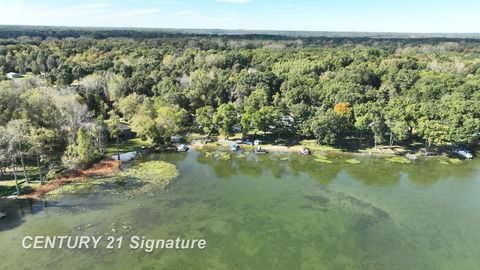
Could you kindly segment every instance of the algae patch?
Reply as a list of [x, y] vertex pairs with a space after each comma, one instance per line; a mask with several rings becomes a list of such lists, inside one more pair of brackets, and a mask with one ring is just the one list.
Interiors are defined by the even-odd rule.
[[91, 178], [85, 179], [81, 182], [61, 186], [56, 189], [51, 191], [44, 196], [48, 200], [58, 200], [68, 194], [76, 194], [100, 192], [105, 195], [114, 196], [128, 195], [129, 197], [137, 195], [143, 195], [147, 193], [153, 195], [155, 191], [161, 191], [176, 178], [180, 175], [174, 164], [169, 163], [162, 161], [135, 161], [127, 170], [119, 173], [108, 176], [93, 179]]
[[349, 159], [345, 161], [347, 162], [345, 163], [350, 164], [359, 164], [362, 162], [356, 159]]
[[162, 161], [148, 161], [144, 162], [137, 162], [131, 167], [126, 171], [123, 172], [117, 175], [127, 181], [137, 181], [142, 183], [142, 184], [138, 191], [163, 190], [173, 180], [179, 176], [179, 173], [175, 165]]
[[84, 181], [61, 186], [51, 191], [44, 195], [44, 198], [48, 200], [54, 200], [59, 199], [68, 194], [75, 194], [88, 193], [92, 192], [92, 191], [94, 187], [94, 183], [89, 179], [85, 179]]
[[411, 161], [404, 157], [391, 157], [384, 159], [389, 162], [403, 164], [410, 164], [411, 162]]
[[330, 160], [329, 160], [327, 156], [319, 154], [315, 154], [314, 157], [315, 161], [321, 163], [327, 164], [331, 164], [334, 162]]

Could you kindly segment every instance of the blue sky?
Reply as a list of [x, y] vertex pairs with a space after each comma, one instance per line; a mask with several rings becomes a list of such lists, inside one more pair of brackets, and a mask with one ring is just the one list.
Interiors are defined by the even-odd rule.
[[476, 32], [480, 32], [480, 0], [399, 0], [395, 1], [385, 0], [266, 0], [104, 0], [97, 1], [85, 0], [45, 0], [41, 1], [25, 0], [0, 0], [0, 24], [43, 25], [86, 26], [142, 27], [169, 28], [201, 28], [267, 30], [346, 31], [399, 32]]

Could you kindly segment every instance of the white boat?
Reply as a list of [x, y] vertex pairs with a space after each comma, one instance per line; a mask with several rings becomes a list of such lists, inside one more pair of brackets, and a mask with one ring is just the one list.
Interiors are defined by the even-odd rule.
[[236, 144], [232, 144], [231, 147], [231, 151], [235, 152], [241, 150], [240, 146]]
[[412, 154], [406, 154], [405, 156], [408, 160], [412, 161], [416, 161], [417, 160], [417, 156]]
[[189, 148], [187, 145], [183, 144], [182, 144], [178, 146], [177, 149], [178, 152], [186, 152], [190, 149]]
[[0, 218], [3, 218], [7, 216], [3, 213], [1, 212], [0, 212]]
[[458, 149], [456, 150], [454, 150], [453, 153], [458, 156], [462, 158], [469, 159], [473, 159], [473, 154], [470, 152], [466, 150]]

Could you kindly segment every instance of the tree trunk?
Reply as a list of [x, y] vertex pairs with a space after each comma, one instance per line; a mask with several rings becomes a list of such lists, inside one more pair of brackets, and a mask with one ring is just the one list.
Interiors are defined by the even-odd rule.
[[14, 174], [15, 183], [16, 187], [17, 196], [21, 195], [20, 194], [20, 190], [18, 182], [18, 179], [16, 167], [16, 163], [14, 163], [16, 162], [12, 163]]
[[25, 165], [23, 155], [23, 153], [20, 153], [21, 163], [21, 164], [23, 168], [24, 178], [25, 176], [26, 183], [29, 183], [29, 180]]
[[118, 134], [116, 137], [117, 156], [117, 158], [120, 162], [120, 151], [119, 144], [120, 138]]
[[40, 160], [37, 156], [36, 161], [37, 159], [37, 165], [39, 173], [39, 179], [41, 184], [43, 184], [43, 177], [41, 168], [40, 164]]

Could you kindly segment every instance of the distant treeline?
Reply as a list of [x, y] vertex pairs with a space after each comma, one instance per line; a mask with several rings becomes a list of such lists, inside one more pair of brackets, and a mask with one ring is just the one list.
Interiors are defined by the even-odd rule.
[[219, 30], [211, 29], [166, 29], [144, 28], [116, 28], [94, 27], [70, 27], [48, 26], [24, 26], [0, 25], [0, 39], [15, 39], [21, 37], [28, 37], [35, 38], [39, 40], [73, 38], [87, 37], [96, 39], [117, 38], [148, 39], [174, 39], [185, 38], [189, 39], [194, 38], [218, 38], [240, 40], [300, 40], [306, 45], [320, 46], [326, 44], [335, 45], [356, 44], [377, 45], [379, 44], [392, 46], [410, 44], [436, 44], [444, 42], [480, 43], [480, 34], [473, 33], [457, 34], [448, 33], [442, 34], [395, 33], [329, 32], [276, 31]]

